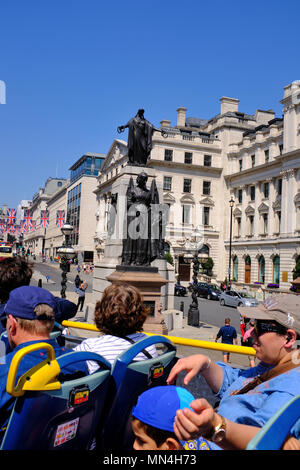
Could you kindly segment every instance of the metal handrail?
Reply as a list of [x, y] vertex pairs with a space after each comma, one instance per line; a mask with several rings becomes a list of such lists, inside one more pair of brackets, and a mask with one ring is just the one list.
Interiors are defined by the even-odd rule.
[[[212, 341], [208, 341], [192, 339], [185, 338], [166, 335], [159, 335], [168, 339], [175, 344], [206, 349], [213, 350], [221, 351], [240, 354], [249, 356], [255, 356], [256, 352], [254, 348], [250, 347], [235, 345], [214, 342]], [[84, 323], [65, 320], [62, 323], [63, 326], [68, 327], [81, 329], [85, 329], [90, 331], [101, 332], [95, 325]], [[149, 336], [155, 335], [151, 333], [145, 332], [144, 333]]]

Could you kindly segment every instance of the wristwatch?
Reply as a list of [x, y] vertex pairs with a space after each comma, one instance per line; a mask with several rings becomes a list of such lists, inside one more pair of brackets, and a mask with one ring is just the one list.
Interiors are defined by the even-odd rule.
[[226, 421], [224, 417], [220, 415], [218, 415], [221, 419], [221, 421], [217, 426], [213, 427], [209, 433], [204, 436], [207, 439], [215, 443], [221, 442], [225, 437], [226, 433]]

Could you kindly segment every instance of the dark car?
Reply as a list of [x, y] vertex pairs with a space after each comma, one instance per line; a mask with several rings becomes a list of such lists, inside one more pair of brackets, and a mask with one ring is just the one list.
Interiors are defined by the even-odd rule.
[[208, 299], [209, 300], [219, 300], [220, 295], [222, 292], [219, 286], [218, 286], [214, 284], [210, 284], [202, 282], [199, 282], [197, 288], [197, 295], [200, 297], [204, 297]]
[[183, 296], [187, 295], [187, 288], [181, 285], [175, 284], [174, 291], [174, 295], [177, 296]]

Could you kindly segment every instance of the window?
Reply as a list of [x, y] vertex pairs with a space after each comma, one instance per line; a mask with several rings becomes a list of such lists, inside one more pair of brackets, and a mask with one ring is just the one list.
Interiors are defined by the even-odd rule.
[[268, 233], [268, 216], [267, 214], [263, 214], [263, 233], [266, 234]]
[[242, 171], [243, 167], [243, 162], [241, 158], [239, 161], [239, 171]]
[[241, 189], [239, 189], [238, 192], [238, 202], [241, 203], [242, 203], [243, 194], [243, 190]]
[[278, 182], [278, 195], [281, 196], [282, 194], [282, 179], [279, 179]]
[[203, 210], [203, 225], [209, 225], [209, 220], [210, 208], [208, 207], [204, 207]]
[[253, 201], [255, 200], [255, 186], [251, 186], [250, 189], [250, 200]]
[[173, 159], [173, 150], [167, 149], [165, 149], [165, 153], [164, 158], [165, 161], [172, 161]]
[[267, 181], [265, 184], [264, 182], [263, 190], [264, 196], [265, 198], [269, 198], [269, 184]]
[[273, 283], [279, 284], [280, 282], [280, 258], [277, 254], [273, 259]]
[[185, 164], [192, 164], [192, 155], [194, 155], [190, 152], [185, 152], [184, 161]]
[[191, 193], [191, 181], [193, 180], [189, 179], [184, 179], [183, 192], [187, 193]]
[[164, 176], [163, 183], [163, 190], [169, 190], [169, 192], [172, 188], [172, 177], [170, 177]]
[[203, 194], [206, 195], [210, 195], [211, 186], [211, 182], [209, 181], [203, 181]]
[[269, 150], [265, 150], [264, 152], [265, 156], [265, 163], [269, 162]]
[[253, 235], [254, 233], [254, 217], [255, 216], [251, 215], [249, 217], [249, 235]]
[[281, 156], [283, 152], [283, 144], [279, 144], [279, 152]]
[[58, 181], [57, 184], [58, 187], [61, 187], [62, 186], [62, 182], [60, 181]]
[[212, 156], [210, 155], [204, 155], [204, 166], [211, 166], [212, 162]]
[[251, 155], [251, 164], [253, 168], [255, 165], [255, 154], [253, 155]]
[[183, 208], [182, 213], [182, 222], [183, 224], [187, 224], [190, 223], [190, 212], [191, 206], [189, 205], [183, 205], [182, 208]]
[[265, 260], [264, 256], [260, 256], [259, 261], [259, 266], [258, 281], [262, 283], [266, 282], [265, 281]]
[[233, 260], [233, 279], [234, 281], [238, 281], [238, 258], [236, 255]]
[[236, 222], [237, 220], [237, 236], [240, 237], [241, 235], [241, 217], [237, 217]]

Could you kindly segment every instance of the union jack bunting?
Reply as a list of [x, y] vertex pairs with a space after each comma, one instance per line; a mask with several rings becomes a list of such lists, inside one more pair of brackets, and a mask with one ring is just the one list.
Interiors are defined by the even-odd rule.
[[32, 232], [36, 231], [36, 221], [32, 221], [31, 226], [31, 230]]
[[24, 212], [24, 225], [27, 227], [31, 226], [32, 224], [33, 211], [29, 209], [25, 209]]
[[44, 228], [48, 227], [49, 223], [49, 211], [47, 210], [42, 210], [41, 212], [41, 216], [40, 218], [41, 222], [40, 222], [43, 228], [44, 226]]
[[1, 220], [0, 223], [0, 231], [2, 232], [6, 230], [6, 223]]
[[7, 224], [9, 224], [10, 225], [15, 223], [16, 219], [16, 209], [7, 209]]
[[63, 210], [59, 210], [57, 211], [56, 222], [56, 226], [60, 228], [61, 228], [65, 221], [65, 211]]
[[15, 232], [15, 226], [13, 224], [9, 224], [11, 225], [7, 226], [7, 233], [14, 234]]

